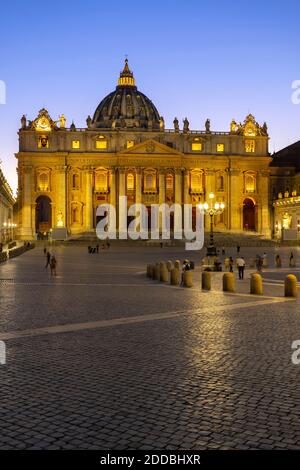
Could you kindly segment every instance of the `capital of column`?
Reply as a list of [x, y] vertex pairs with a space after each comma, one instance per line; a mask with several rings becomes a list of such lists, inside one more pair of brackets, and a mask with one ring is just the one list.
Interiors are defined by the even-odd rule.
[[259, 175], [263, 177], [268, 177], [270, 174], [270, 170], [266, 169], [261, 169], [263, 170], [259, 170]]
[[65, 173], [65, 172], [67, 169], [68, 168], [67, 165], [56, 165], [55, 168], [56, 171], [63, 173]]
[[87, 165], [85, 166], [83, 166], [83, 170], [87, 173], [88, 173], [92, 174], [94, 170], [94, 167]]
[[23, 168], [24, 173], [26, 174], [30, 174], [32, 170], [33, 166], [31, 165], [24, 165]]
[[215, 170], [210, 169], [206, 169], [204, 171], [206, 176], [207, 175], [214, 175], [216, 173]]
[[229, 168], [228, 171], [231, 176], [239, 176], [241, 173], [241, 169], [237, 168]]

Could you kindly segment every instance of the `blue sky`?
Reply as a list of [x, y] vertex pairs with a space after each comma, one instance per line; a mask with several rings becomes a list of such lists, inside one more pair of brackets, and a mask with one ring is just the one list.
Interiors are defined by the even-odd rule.
[[269, 151], [278, 150], [300, 138], [300, 106], [291, 102], [291, 82], [300, 78], [299, 61], [300, 44], [299, 21], [300, 6], [298, 1], [238, 1], [154, 0], [150, 2], [132, 1], [87, 1], [41, 2], [28, 0], [9, 2], [0, 5], [0, 79], [6, 83], [6, 105], [0, 104], [0, 155], [3, 169], [12, 187], [16, 188], [16, 161], [14, 154], [18, 148], [17, 130], [23, 113], [30, 119], [34, 118], [41, 107], [46, 106], [54, 120], [63, 112], [69, 126], [73, 118], [77, 127], [84, 127], [87, 115], [93, 113], [101, 99], [114, 88], [126, 54], [140, 90], [150, 97], [165, 120], [167, 127], [171, 127], [175, 115], [181, 120], [187, 115], [192, 129], [203, 129], [206, 118], [211, 118], [212, 130], [228, 130], [231, 118], [242, 121], [248, 112], [253, 113], [259, 122], [267, 121], [271, 138]]

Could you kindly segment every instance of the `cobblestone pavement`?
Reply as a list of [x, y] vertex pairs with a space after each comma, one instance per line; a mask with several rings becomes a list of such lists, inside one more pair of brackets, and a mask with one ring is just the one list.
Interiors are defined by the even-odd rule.
[[[249, 269], [245, 281], [237, 281], [238, 293], [233, 295], [221, 293], [221, 273], [214, 273], [212, 292], [201, 292], [199, 266], [194, 274], [194, 285], [192, 289], [178, 288], [148, 280], [144, 273], [146, 263], [164, 259], [183, 259], [188, 253], [175, 248], [114, 248], [89, 256], [85, 247], [54, 247], [58, 262], [58, 276], [53, 280], [45, 269], [45, 260], [40, 247], [0, 266], [0, 339], [5, 341], [7, 350], [7, 365], [0, 365], [0, 449], [296, 449], [300, 449], [300, 366], [293, 365], [291, 343], [300, 338], [300, 300], [283, 299], [283, 279], [290, 271], [298, 275], [300, 270], [287, 268], [288, 249], [282, 250], [284, 266], [280, 271], [273, 267], [274, 249], [267, 249], [271, 267], [265, 271], [265, 296], [249, 296]], [[249, 259], [262, 249], [249, 249], [241, 251]], [[198, 264], [204, 253], [188, 254]]]

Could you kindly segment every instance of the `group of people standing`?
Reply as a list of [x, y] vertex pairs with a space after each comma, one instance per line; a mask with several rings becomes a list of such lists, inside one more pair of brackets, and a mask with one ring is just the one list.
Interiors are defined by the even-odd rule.
[[[244, 279], [244, 275], [245, 267], [246, 263], [244, 257], [240, 256], [239, 255], [236, 259], [236, 265], [238, 269], [239, 280], [240, 279]], [[225, 263], [224, 261], [225, 267], [225, 269], [229, 271], [229, 272], [233, 272], [234, 262], [234, 260], [232, 256], [225, 258]]]
[[44, 254], [46, 258], [46, 263], [45, 268], [47, 271], [49, 265], [50, 267], [51, 276], [56, 276], [56, 273], [57, 261], [54, 255], [50, 255], [52, 254], [45, 248], [44, 249]]

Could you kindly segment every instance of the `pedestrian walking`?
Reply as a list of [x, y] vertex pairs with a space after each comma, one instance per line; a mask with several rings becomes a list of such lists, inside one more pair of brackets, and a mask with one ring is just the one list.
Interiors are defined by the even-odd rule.
[[232, 257], [230, 255], [229, 262], [229, 272], [233, 272], [233, 264], [234, 262]]
[[238, 257], [236, 260], [237, 268], [238, 266], [238, 271], [239, 279], [241, 280], [245, 279], [244, 278], [245, 262], [244, 257]]
[[295, 263], [294, 256], [293, 252], [290, 253], [289, 262], [289, 267], [295, 267]]
[[275, 258], [275, 263], [277, 268], [281, 268], [282, 264], [281, 258], [279, 254], [277, 254]]
[[191, 270], [191, 265], [189, 260], [187, 259], [185, 259], [182, 266], [181, 281], [181, 285], [185, 284], [184, 283], [184, 272], [190, 270]]
[[51, 276], [56, 276], [56, 270], [57, 262], [55, 256], [53, 255], [50, 262]]
[[257, 255], [256, 260], [256, 267], [258, 272], [262, 272], [263, 262], [263, 258], [259, 255]]
[[46, 264], [45, 268], [47, 269], [50, 264], [51, 256], [50, 252], [48, 251], [47, 250], [46, 259]]
[[240, 253], [240, 247], [241, 246], [237, 245], [237, 253]]
[[268, 259], [267, 254], [268, 253], [264, 252], [262, 258], [262, 263], [263, 267], [267, 267], [268, 265]]

